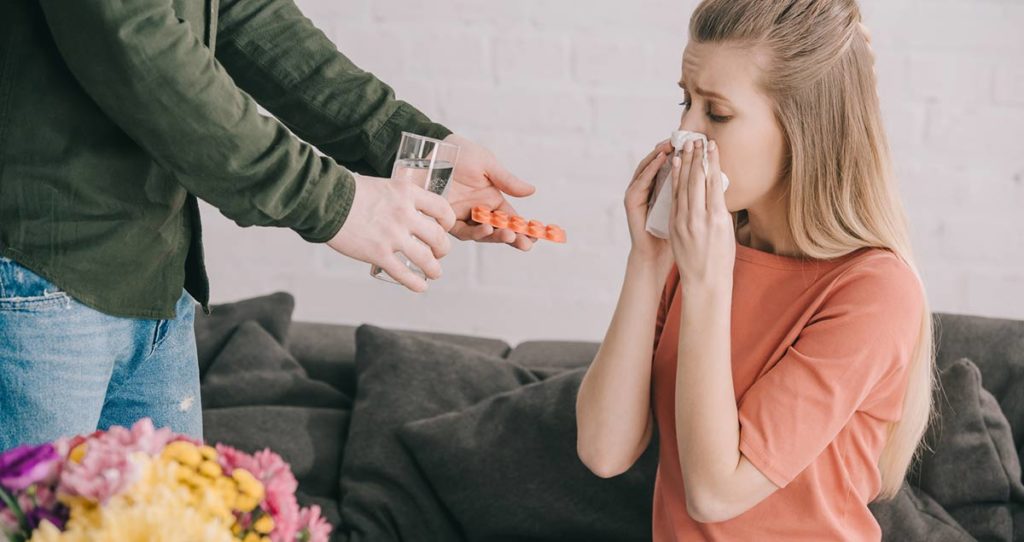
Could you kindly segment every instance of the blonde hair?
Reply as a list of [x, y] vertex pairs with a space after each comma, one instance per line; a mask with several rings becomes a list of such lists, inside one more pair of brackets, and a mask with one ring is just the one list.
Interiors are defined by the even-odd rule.
[[[735, 44], [765, 53], [761, 86], [774, 104], [775, 114], [787, 142], [788, 213], [790, 230], [798, 248], [810, 259], [832, 259], [862, 247], [887, 248], [905, 262], [921, 280], [913, 261], [906, 216], [895, 188], [887, 139], [882, 123], [871, 50], [860, 25], [861, 17], [856, 0], [703, 0], [690, 19], [690, 38], [696, 42]], [[910, 364], [901, 420], [888, 427], [888, 439], [878, 462], [881, 479], [880, 498], [894, 498], [920, 450], [933, 415], [933, 388], [936, 384], [931, 311], [926, 300], [917, 344]], [[745, 221], [746, 212], [733, 213], [738, 227]]]

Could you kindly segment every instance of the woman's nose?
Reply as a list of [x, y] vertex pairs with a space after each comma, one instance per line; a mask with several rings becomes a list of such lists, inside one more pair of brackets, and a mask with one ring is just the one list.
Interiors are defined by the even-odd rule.
[[697, 111], [691, 109], [684, 112], [680, 120], [679, 130], [691, 131], [692, 132], [704, 133], [704, 126]]

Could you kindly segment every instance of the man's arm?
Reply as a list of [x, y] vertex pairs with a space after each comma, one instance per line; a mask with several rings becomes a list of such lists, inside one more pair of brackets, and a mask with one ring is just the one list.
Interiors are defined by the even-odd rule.
[[212, 204], [241, 225], [285, 226], [294, 229], [308, 241], [321, 242], [331, 239], [345, 222], [354, 197], [355, 183], [351, 174], [328, 158], [318, 156], [312, 147], [293, 136], [283, 124], [259, 114], [256, 103], [238, 88], [187, 24], [176, 17], [169, 0], [136, 0], [129, 2], [40, 0], [54, 39], [71, 72], [100, 108], [161, 165], [174, 173], [186, 189]]
[[408, 103], [395, 99], [392, 89], [372, 75], [360, 69], [337, 50], [336, 46], [301, 13], [292, 0], [220, 0], [216, 56], [240, 86], [302, 138], [347, 167], [361, 173], [389, 176], [402, 130], [453, 142], [460, 146], [460, 156], [447, 197], [459, 221], [450, 232], [458, 239], [508, 243], [522, 250], [528, 250], [533, 242], [523, 235], [469, 222], [470, 209], [479, 203], [515, 214], [505, 196], [524, 197], [534, 193], [534, 187], [516, 177], [503, 167], [489, 151], [433, 122]]
[[371, 74], [360, 69], [339, 51], [334, 44], [302, 14], [292, 0], [220, 0], [216, 56], [240, 87], [288, 126], [293, 132], [342, 164], [362, 173], [388, 177], [402, 130], [443, 140], [451, 131], [429, 119], [408, 103], [397, 100], [391, 88]]

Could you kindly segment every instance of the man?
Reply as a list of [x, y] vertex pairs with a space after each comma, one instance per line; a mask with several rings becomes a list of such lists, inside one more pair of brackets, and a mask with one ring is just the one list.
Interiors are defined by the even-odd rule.
[[[402, 251], [432, 279], [440, 275], [439, 260], [450, 250], [446, 230], [459, 239], [508, 243], [528, 251], [531, 239], [467, 222], [471, 205], [486, 204], [511, 210], [503, 195], [528, 196], [534, 188], [505, 171], [488, 151], [436, 124], [410, 105], [395, 99], [391, 89], [353, 64], [287, 0], [13, 0], [0, 9], [0, 341], [0, 450], [152, 417], [157, 425], [201, 437], [199, 382], [193, 331], [194, 300], [209, 312], [209, 289], [204, 267], [197, 196], [242, 225], [289, 227], [308, 242], [325, 243], [341, 254], [380, 266], [412, 291], [424, 291], [427, 283], [402, 265], [393, 253]], [[411, 185], [373, 179], [389, 174], [402, 130], [444, 139], [462, 147], [448, 200]], [[259, 115], [257, 101], [279, 119]]]

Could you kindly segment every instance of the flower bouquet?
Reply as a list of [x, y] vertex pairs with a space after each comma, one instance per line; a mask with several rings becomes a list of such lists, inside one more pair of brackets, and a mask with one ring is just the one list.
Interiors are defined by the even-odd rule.
[[130, 429], [120, 427], [37, 446], [20, 446], [0, 454], [0, 541], [19, 542], [220, 542], [327, 542], [331, 529], [317, 506], [299, 508], [295, 495], [298, 484], [287, 463], [269, 449], [249, 455], [224, 445], [208, 446], [166, 429], [155, 429], [150, 419], [142, 419]]

